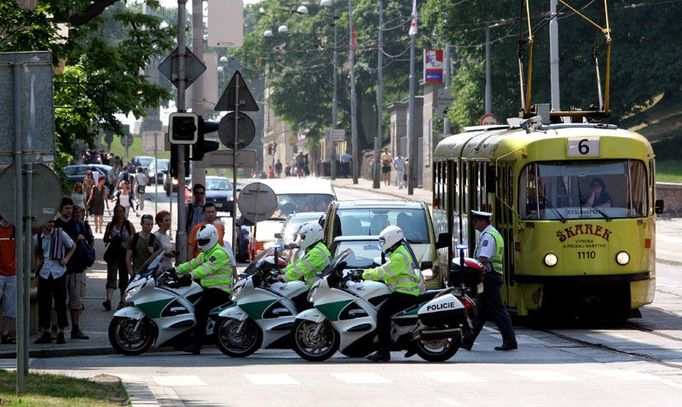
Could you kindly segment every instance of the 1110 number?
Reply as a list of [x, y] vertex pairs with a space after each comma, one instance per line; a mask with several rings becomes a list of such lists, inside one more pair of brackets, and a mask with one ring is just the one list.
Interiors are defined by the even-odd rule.
[[594, 251], [579, 251], [578, 254], [578, 258], [581, 259], [595, 259], [596, 257], [596, 252]]

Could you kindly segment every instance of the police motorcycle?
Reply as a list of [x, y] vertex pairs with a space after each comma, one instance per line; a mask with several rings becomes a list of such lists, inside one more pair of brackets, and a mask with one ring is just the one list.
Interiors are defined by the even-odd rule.
[[[299, 313], [290, 334], [293, 348], [299, 356], [310, 361], [322, 361], [331, 357], [338, 350], [347, 357], [363, 357], [376, 350], [377, 339], [375, 330], [377, 325], [377, 310], [391, 293], [390, 288], [381, 282], [361, 280], [362, 270], [350, 270], [344, 273], [345, 261], [352, 253], [348, 249], [339, 254], [332, 264], [323, 271], [323, 278], [313, 285], [307, 298], [315, 307]], [[459, 350], [463, 336], [472, 331], [471, 311], [475, 306], [473, 301], [461, 288], [449, 287], [441, 290], [430, 290], [420, 296], [416, 305], [399, 312], [392, 317], [392, 351], [405, 350], [414, 351], [423, 359], [429, 361], [446, 361]]]
[[289, 347], [288, 334], [298, 313], [294, 298], [307, 292], [306, 284], [301, 281], [280, 282], [276, 279], [281, 270], [287, 266], [287, 262], [278, 255], [279, 247], [271, 247], [259, 255], [244, 272], [244, 277], [233, 287], [233, 304], [219, 314], [214, 333], [214, 339], [219, 349], [225, 354], [232, 357], [247, 357], [260, 348], [276, 348]]
[[[186, 277], [177, 275], [173, 269], [164, 269], [161, 264], [164, 253], [162, 249], [152, 255], [140, 268], [141, 272], [137, 273], [125, 290], [125, 301], [130, 305], [115, 312], [109, 326], [108, 333], [109, 341], [114, 349], [123, 355], [138, 355], [148, 351], [150, 347], [173, 346], [180, 347], [190, 345], [192, 329], [195, 323], [194, 307], [201, 298], [203, 288], [197, 283]], [[211, 338], [218, 313], [229, 304], [211, 310], [206, 327], [206, 337]]]

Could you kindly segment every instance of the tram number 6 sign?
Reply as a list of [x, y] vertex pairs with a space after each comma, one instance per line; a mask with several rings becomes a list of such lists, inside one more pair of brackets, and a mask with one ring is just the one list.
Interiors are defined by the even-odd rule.
[[600, 154], [600, 146], [598, 137], [586, 137], [582, 138], [568, 138], [568, 149], [567, 156], [572, 157], [599, 156]]

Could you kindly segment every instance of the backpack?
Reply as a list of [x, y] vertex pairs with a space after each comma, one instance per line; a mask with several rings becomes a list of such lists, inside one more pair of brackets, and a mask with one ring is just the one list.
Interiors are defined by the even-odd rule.
[[[85, 240], [80, 240], [76, 242], [76, 250], [70, 260], [72, 267], [68, 267], [75, 272], [83, 271], [87, 268], [93, 265], [96, 259], [96, 254], [94, 248], [89, 245]], [[79, 233], [85, 236], [86, 232], [83, 224], [79, 221], [78, 223]]]
[[[134, 250], [135, 249], [140, 237], [139, 232], [138, 232], [134, 234], [132, 238], [132, 242], [130, 247]], [[153, 247], [156, 237], [152, 232], [149, 239], [148, 246], [149, 247]]]

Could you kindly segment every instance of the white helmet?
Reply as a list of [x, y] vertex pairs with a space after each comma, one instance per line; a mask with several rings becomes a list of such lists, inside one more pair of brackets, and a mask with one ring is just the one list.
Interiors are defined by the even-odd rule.
[[302, 224], [299, 228], [297, 233], [299, 237], [299, 249], [304, 250], [313, 244], [323, 239], [323, 228], [316, 222], [307, 222]]
[[218, 241], [219, 236], [217, 230], [215, 226], [211, 224], [206, 224], [200, 228], [200, 229], [197, 233], [197, 245], [201, 251], [206, 251], [212, 248]]
[[399, 243], [404, 239], [404, 235], [402, 229], [397, 226], [391, 225], [386, 227], [380, 232], [379, 237], [379, 242], [381, 246], [383, 252], [385, 253], [394, 246]]

